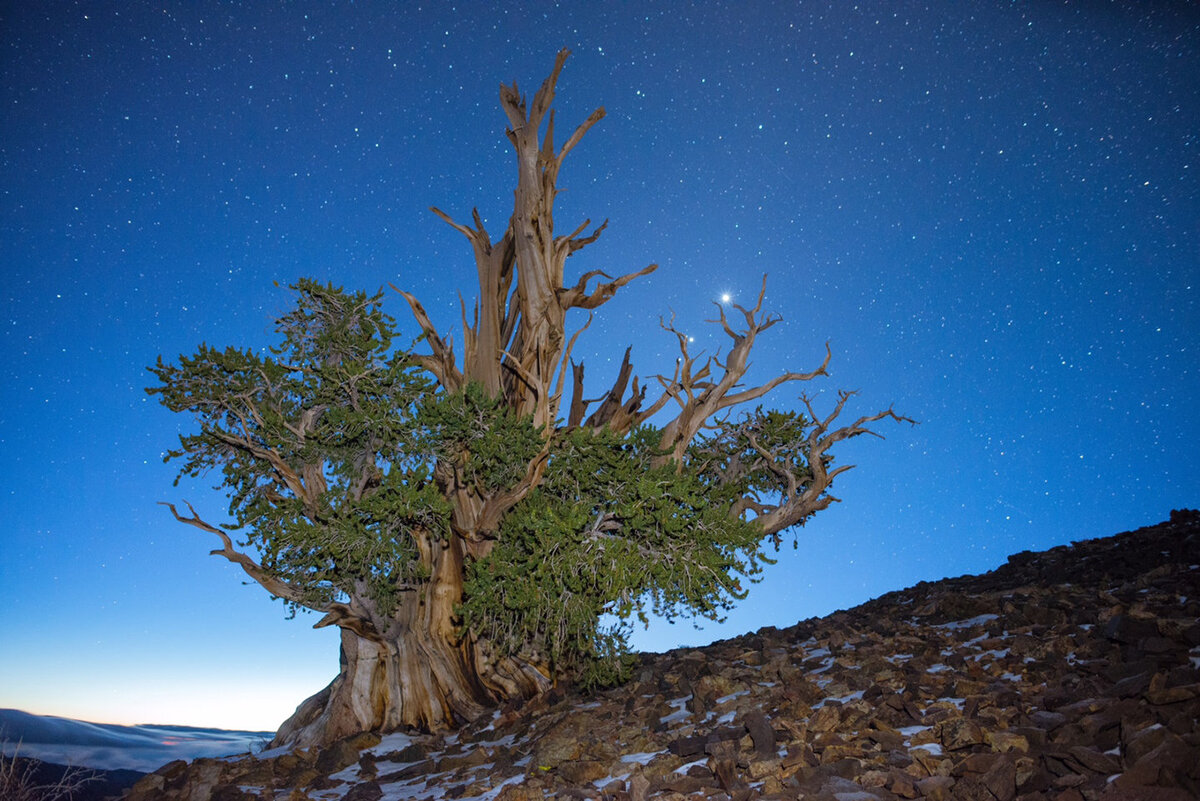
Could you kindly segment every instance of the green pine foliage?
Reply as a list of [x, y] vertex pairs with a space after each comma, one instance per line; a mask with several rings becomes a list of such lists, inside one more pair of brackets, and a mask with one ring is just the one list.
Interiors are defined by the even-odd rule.
[[[317, 606], [361, 592], [382, 605], [392, 604], [399, 589], [424, 577], [409, 532], [416, 526], [446, 530], [450, 508], [430, 479], [430, 461], [418, 414], [434, 386], [394, 345], [395, 322], [380, 310], [381, 294], [352, 293], [306, 279], [296, 283], [297, 309], [276, 321], [282, 342], [264, 355], [251, 349], [201, 347], [195, 356], [181, 356], [177, 365], [159, 360], [151, 370], [161, 385], [147, 389], [172, 411], [192, 413], [200, 432], [181, 436], [180, 447], [165, 456], [182, 463], [176, 481], [219, 470], [219, 488], [228, 492], [231, 523], [224, 527], [244, 537], [240, 544], [257, 549], [265, 569], [304, 591], [304, 601]], [[322, 491], [302, 497], [289, 480], [288, 471]]]
[[596, 432], [581, 428], [564, 433], [554, 446], [544, 482], [505, 518], [498, 545], [487, 558], [469, 566], [465, 621], [505, 651], [533, 648], [560, 671], [578, 676], [584, 685], [606, 685], [623, 679], [628, 665], [627, 624], [598, 625], [606, 614], [627, 622], [633, 615], [645, 622], [648, 612], [669, 617], [696, 614], [714, 620], [745, 594], [741, 581], [759, 573], [761, 535], [752, 525], [729, 515], [731, 487], [718, 487], [698, 473], [669, 464], [655, 466], [657, 431], [645, 426], [622, 438], [606, 429]]
[[592, 687], [617, 682], [627, 674], [629, 621], [649, 614], [717, 618], [742, 596], [767, 559], [760, 530], [730, 510], [738, 498], [779, 485], [764, 448], [796, 469], [804, 465], [804, 416], [758, 410], [739, 425], [725, 425], [691, 447], [682, 466], [660, 457], [660, 431], [645, 425], [623, 436], [606, 429], [539, 430], [475, 384], [452, 394], [428, 378], [397, 343], [395, 323], [381, 310], [381, 298], [303, 279], [294, 285], [297, 307], [276, 322], [281, 341], [268, 351], [201, 346], [195, 355], [149, 368], [160, 383], [149, 389], [171, 411], [191, 413], [200, 426], [165, 457], [181, 464], [177, 482], [215, 471], [229, 500], [227, 528], [258, 554], [263, 569], [302, 591], [292, 608], [362, 597], [385, 612], [428, 579], [413, 532], [452, 537], [452, 500], [436, 479], [439, 464], [484, 495], [516, 485], [551, 437], [543, 481], [504, 517], [488, 556], [467, 562], [461, 611], [462, 631], [486, 639], [497, 653], [529, 656]]

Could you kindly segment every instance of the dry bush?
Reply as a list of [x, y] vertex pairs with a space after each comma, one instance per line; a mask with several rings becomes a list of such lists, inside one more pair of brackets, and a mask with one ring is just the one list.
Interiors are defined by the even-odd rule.
[[40, 770], [44, 764], [40, 760], [19, 757], [20, 745], [18, 744], [11, 756], [7, 754], [7, 748], [0, 748], [0, 801], [69, 801], [87, 784], [98, 779], [93, 771], [70, 766], [61, 776], [46, 780], [45, 771]]

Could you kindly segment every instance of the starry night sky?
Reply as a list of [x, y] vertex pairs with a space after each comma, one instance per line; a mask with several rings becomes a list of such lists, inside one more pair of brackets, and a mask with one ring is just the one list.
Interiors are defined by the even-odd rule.
[[[289, 308], [285, 284], [305, 275], [371, 291], [392, 282], [419, 295], [444, 334], [455, 329], [459, 293], [473, 297], [474, 266], [466, 240], [427, 211], [432, 204], [465, 221], [475, 205], [497, 236], [511, 211], [514, 164], [496, 94], [502, 80], [535, 91], [563, 45], [573, 49], [559, 84], [558, 127], [566, 132], [602, 104], [609, 114], [565, 161], [558, 224], [611, 220], [602, 239], [570, 260], [568, 280], [593, 267], [615, 274], [662, 265], [604, 307], [578, 347], [596, 395], [606, 389], [626, 344], [641, 376], [672, 370], [676, 345], [657, 325], [670, 312], [710, 352], [725, 345], [709, 319], [722, 293], [749, 304], [768, 273], [767, 307], [785, 318], [759, 340], [751, 378], [816, 367], [831, 341], [832, 377], [806, 387], [828, 409], [838, 388], [861, 390], [848, 418], [893, 405], [922, 424], [880, 428], [887, 438], [843, 442], [838, 461], [860, 465], [836, 483], [841, 503], [815, 517], [724, 626], [653, 625], [634, 644], [657, 651], [823, 614], [917, 582], [994, 568], [1010, 554], [1157, 523], [1173, 508], [1200, 505], [1200, 78], [1200, 10], [1188, 3], [976, 2], [515, 4], [499, 13], [486, 4], [272, 4], [8, 3], [0, 9], [0, 183], [2, 552], [0, 556], [0, 706], [88, 719], [271, 729], [337, 672], [337, 633], [312, 630], [209, 551], [216, 543], [172, 521], [156, 501], [188, 499], [209, 519], [225, 509], [211, 479], [176, 488], [161, 455], [188, 426], [145, 396], [148, 364], [209, 344], [270, 345], [272, 318]], [[774, 394], [777, 406], [797, 404], [795, 384]], [[400, 297], [386, 306], [413, 333]]]

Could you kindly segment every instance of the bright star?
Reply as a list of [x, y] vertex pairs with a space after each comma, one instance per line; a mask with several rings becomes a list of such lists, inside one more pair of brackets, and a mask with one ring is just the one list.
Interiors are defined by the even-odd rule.
[[731, 294], [726, 292], [721, 294], [720, 299], [721, 303], [729, 303], [731, 300]]

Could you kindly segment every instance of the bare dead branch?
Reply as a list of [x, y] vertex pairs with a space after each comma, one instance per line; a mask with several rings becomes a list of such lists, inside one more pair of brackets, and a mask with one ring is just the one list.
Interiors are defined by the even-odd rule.
[[801, 396], [813, 424], [807, 439], [807, 467], [809, 475], [801, 482], [794, 472], [773, 459], [769, 462], [785, 471], [786, 488], [778, 505], [762, 507], [742, 502], [742, 509], [753, 509], [757, 515], [754, 521], [768, 536], [795, 525], [801, 525], [815, 513], [840, 500], [829, 491], [835, 478], [856, 466], [848, 463], [829, 471], [827, 452], [833, 444], [851, 438], [864, 435], [883, 437], [867, 426], [884, 418], [916, 425], [916, 420], [898, 414], [891, 408], [874, 414], [862, 416], [849, 425], [830, 430], [849, 400], [857, 392], [844, 390], [838, 392], [838, 399], [832, 411], [823, 418], [818, 415], [809, 396]]
[[584, 363], [575, 364], [571, 362], [573, 379], [572, 398], [569, 408], [567, 422], [569, 428], [578, 427], [583, 421], [589, 401], [585, 400], [583, 396], [584, 388]]
[[[253, 441], [248, 434], [239, 435], [211, 426], [206, 426], [206, 432], [230, 447], [248, 454], [269, 464], [279, 480], [298, 498], [307, 501], [311, 498], [311, 494], [306, 486], [302, 477], [277, 453], [273, 450]], [[243, 423], [243, 431], [247, 430]]]
[[579, 142], [587, 131], [603, 118], [606, 114], [605, 109], [601, 107], [594, 110], [585, 121], [578, 126], [560, 150], [557, 157], [557, 162], [560, 164], [565, 157]]
[[231, 538], [225, 531], [203, 520], [189, 502], [185, 502], [192, 516], [186, 517], [180, 514], [174, 504], [169, 502], [158, 502], [167, 507], [178, 522], [190, 525], [217, 536], [222, 540], [223, 548], [210, 551], [210, 555], [218, 555], [240, 566], [247, 575], [273, 595], [299, 605], [321, 611], [327, 611], [328, 607], [312, 604], [299, 589], [285, 581], [272, 575], [245, 553], [238, 551], [234, 546]]
[[367, 618], [354, 612], [347, 604], [333, 603], [328, 606], [328, 611], [312, 628], [317, 629], [332, 626], [336, 626], [352, 631], [362, 638], [381, 643], [385, 640], [371, 621]]
[[763, 396], [781, 384], [790, 381], [807, 381], [820, 376], [828, 376], [827, 369], [832, 357], [830, 345], [826, 343], [827, 354], [821, 365], [816, 369], [806, 373], [785, 373], [758, 387], [730, 395], [725, 396], [721, 403], [721, 408], [726, 408], [753, 400]]
[[572, 370], [574, 381], [571, 409], [573, 414], [576, 399], [582, 400], [582, 378], [583, 368], [581, 363], [576, 371], [571, 360], [571, 354], [579, 337], [591, 324], [594, 315], [589, 314], [587, 321], [571, 336], [564, 350], [558, 372], [557, 380], [551, 400], [553, 417], [557, 417], [560, 406], [564, 383], [568, 364], [572, 365]]
[[474, 243], [480, 229], [474, 230], [454, 221], [447, 213], [436, 207], [430, 207], [431, 211], [440, 218], [456, 230], [463, 234], [467, 238]]
[[639, 277], [652, 273], [658, 268], [658, 264], [651, 264], [641, 270], [621, 276], [607, 283], [599, 284], [588, 294], [585, 282], [598, 275], [608, 276], [599, 271], [592, 271], [588, 273], [572, 288], [561, 293], [560, 304], [563, 309], [576, 308], [594, 309], [611, 299], [617, 290]]
[[632, 367], [630, 359], [631, 346], [624, 353], [622, 362], [612, 387], [604, 397], [600, 405], [587, 420], [586, 425], [591, 428], [598, 429], [612, 422], [614, 417], [623, 405], [622, 400], [632, 372]]
[[406, 300], [415, 319], [430, 344], [433, 353], [429, 356], [416, 354], [412, 357], [417, 364], [431, 373], [449, 391], [455, 391], [460, 388], [463, 382], [463, 377], [457, 366], [452, 347], [446, 343], [438, 333], [421, 303], [411, 294], [400, 289], [389, 282], [389, 286]]

